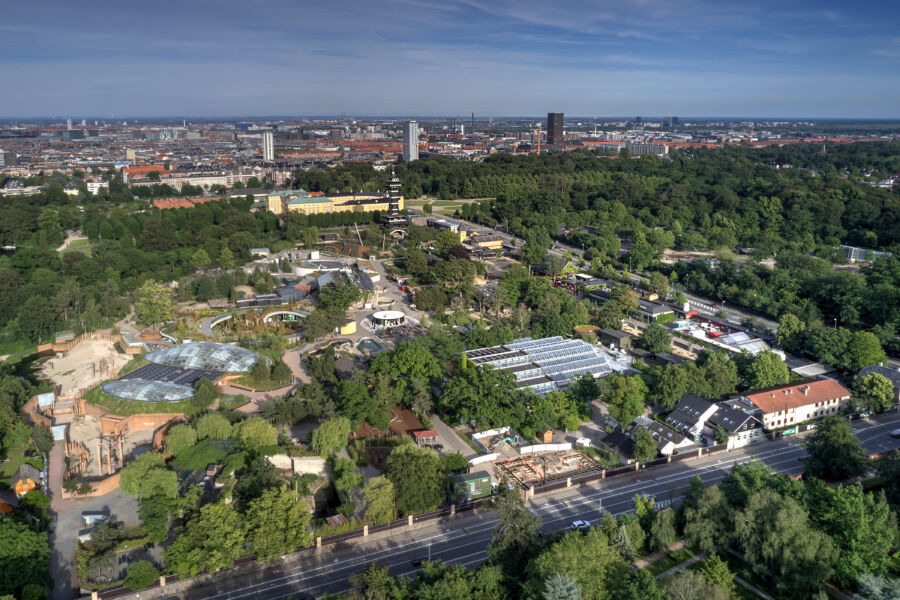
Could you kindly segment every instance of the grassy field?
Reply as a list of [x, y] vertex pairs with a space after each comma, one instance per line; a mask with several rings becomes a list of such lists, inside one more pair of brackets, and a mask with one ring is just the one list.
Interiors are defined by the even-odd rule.
[[72, 242], [70, 245], [60, 252], [60, 254], [64, 254], [69, 252], [78, 251], [83, 253], [88, 256], [91, 256], [91, 243], [89, 239], [80, 239]]
[[13, 363], [37, 351], [37, 345], [24, 340], [19, 339], [11, 333], [0, 333], [0, 356], [9, 355], [7, 359], [2, 362], [7, 363]]
[[193, 470], [205, 469], [209, 464], [220, 463], [228, 454], [234, 442], [215, 440], [205, 440], [205, 441], [184, 450], [175, 456], [171, 464], [174, 469], [179, 472]]

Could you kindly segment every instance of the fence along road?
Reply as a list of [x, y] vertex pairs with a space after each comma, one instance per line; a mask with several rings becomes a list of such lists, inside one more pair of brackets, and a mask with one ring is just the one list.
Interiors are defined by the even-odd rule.
[[[277, 573], [265, 568], [251, 573], [219, 573], [207, 584], [179, 594], [184, 599], [238, 600], [279, 599], [290, 595], [336, 593], [348, 591], [347, 578], [374, 562], [380, 566], [389, 566], [391, 575], [408, 575], [419, 570], [411, 565], [412, 561], [426, 558], [430, 549], [432, 559], [472, 566], [486, 560], [486, 549], [497, 521], [491, 512], [464, 513], [452, 520], [423, 522], [412, 530], [396, 529], [394, 537], [378, 539], [359, 539], [361, 532], [342, 534], [339, 543], [322, 543], [331, 552], [306, 550], [279, 567]], [[716, 483], [727, 475], [733, 466], [757, 459], [765, 463], [776, 473], [794, 474], [803, 472], [802, 458], [806, 455], [800, 438], [788, 437], [743, 448], [638, 471], [628, 472], [602, 480], [596, 479], [565, 489], [565, 480], [557, 493], [536, 494], [529, 504], [534, 514], [542, 518], [542, 530], [546, 532], [569, 527], [572, 521], [581, 519], [596, 523], [604, 511], [619, 515], [633, 510], [633, 497], [637, 494], [650, 494], [662, 505], [677, 505], [694, 476], [699, 476], [707, 486]], [[854, 429], [868, 452], [879, 452], [900, 446], [900, 442], [889, 437], [889, 432], [900, 425], [900, 415], [892, 413], [873, 421], [854, 421]], [[107, 592], [102, 598], [115, 597]], [[438, 517], [422, 515], [425, 519]], [[122, 597], [134, 595], [126, 592]]]

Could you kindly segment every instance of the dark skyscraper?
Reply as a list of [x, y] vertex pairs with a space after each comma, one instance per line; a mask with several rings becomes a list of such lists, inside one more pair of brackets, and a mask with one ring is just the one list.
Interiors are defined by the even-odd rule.
[[547, 144], [552, 147], [562, 147], [564, 140], [563, 136], [564, 126], [564, 113], [548, 113], [547, 118]]

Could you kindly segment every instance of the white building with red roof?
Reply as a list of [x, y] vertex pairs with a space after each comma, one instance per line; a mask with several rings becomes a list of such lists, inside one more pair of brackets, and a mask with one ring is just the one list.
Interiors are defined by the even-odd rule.
[[819, 378], [792, 384], [778, 386], [745, 394], [742, 400], [758, 408], [765, 430], [771, 430], [787, 427], [826, 416], [840, 415], [851, 395], [850, 391], [834, 379], [828, 378]]

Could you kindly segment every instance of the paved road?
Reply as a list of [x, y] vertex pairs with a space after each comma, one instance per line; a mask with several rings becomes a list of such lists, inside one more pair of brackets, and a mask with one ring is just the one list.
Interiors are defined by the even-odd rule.
[[[496, 521], [491, 510], [476, 514], [469, 514], [383, 539], [354, 544], [339, 544], [317, 554], [311, 553], [289, 564], [262, 569], [238, 578], [217, 578], [211, 586], [198, 589], [183, 597], [222, 600], [280, 599], [292, 594], [320, 596], [323, 592], [340, 593], [348, 589], [347, 578], [372, 563], [390, 567], [392, 575], [410, 575], [419, 570], [410, 564], [415, 559], [430, 558], [472, 566], [485, 560], [487, 547]], [[788, 438], [774, 442], [765, 442], [726, 454], [678, 463], [629, 475], [624, 475], [556, 494], [538, 495], [530, 505], [534, 513], [542, 518], [542, 531], [567, 528], [576, 518], [597, 522], [604, 510], [617, 515], [632, 511], [634, 494], [652, 494], [661, 506], [678, 503], [693, 478], [698, 474], [707, 485], [718, 482], [727, 475], [734, 464], [747, 462], [755, 458], [764, 461], [774, 472], [792, 474], [802, 472], [801, 458], [806, 454], [799, 438]], [[900, 414], [893, 413], [874, 420], [856, 421], [854, 427], [868, 451], [877, 452], [898, 447], [900, 442], [889, 437], [888, 432], [900, 425]]]

